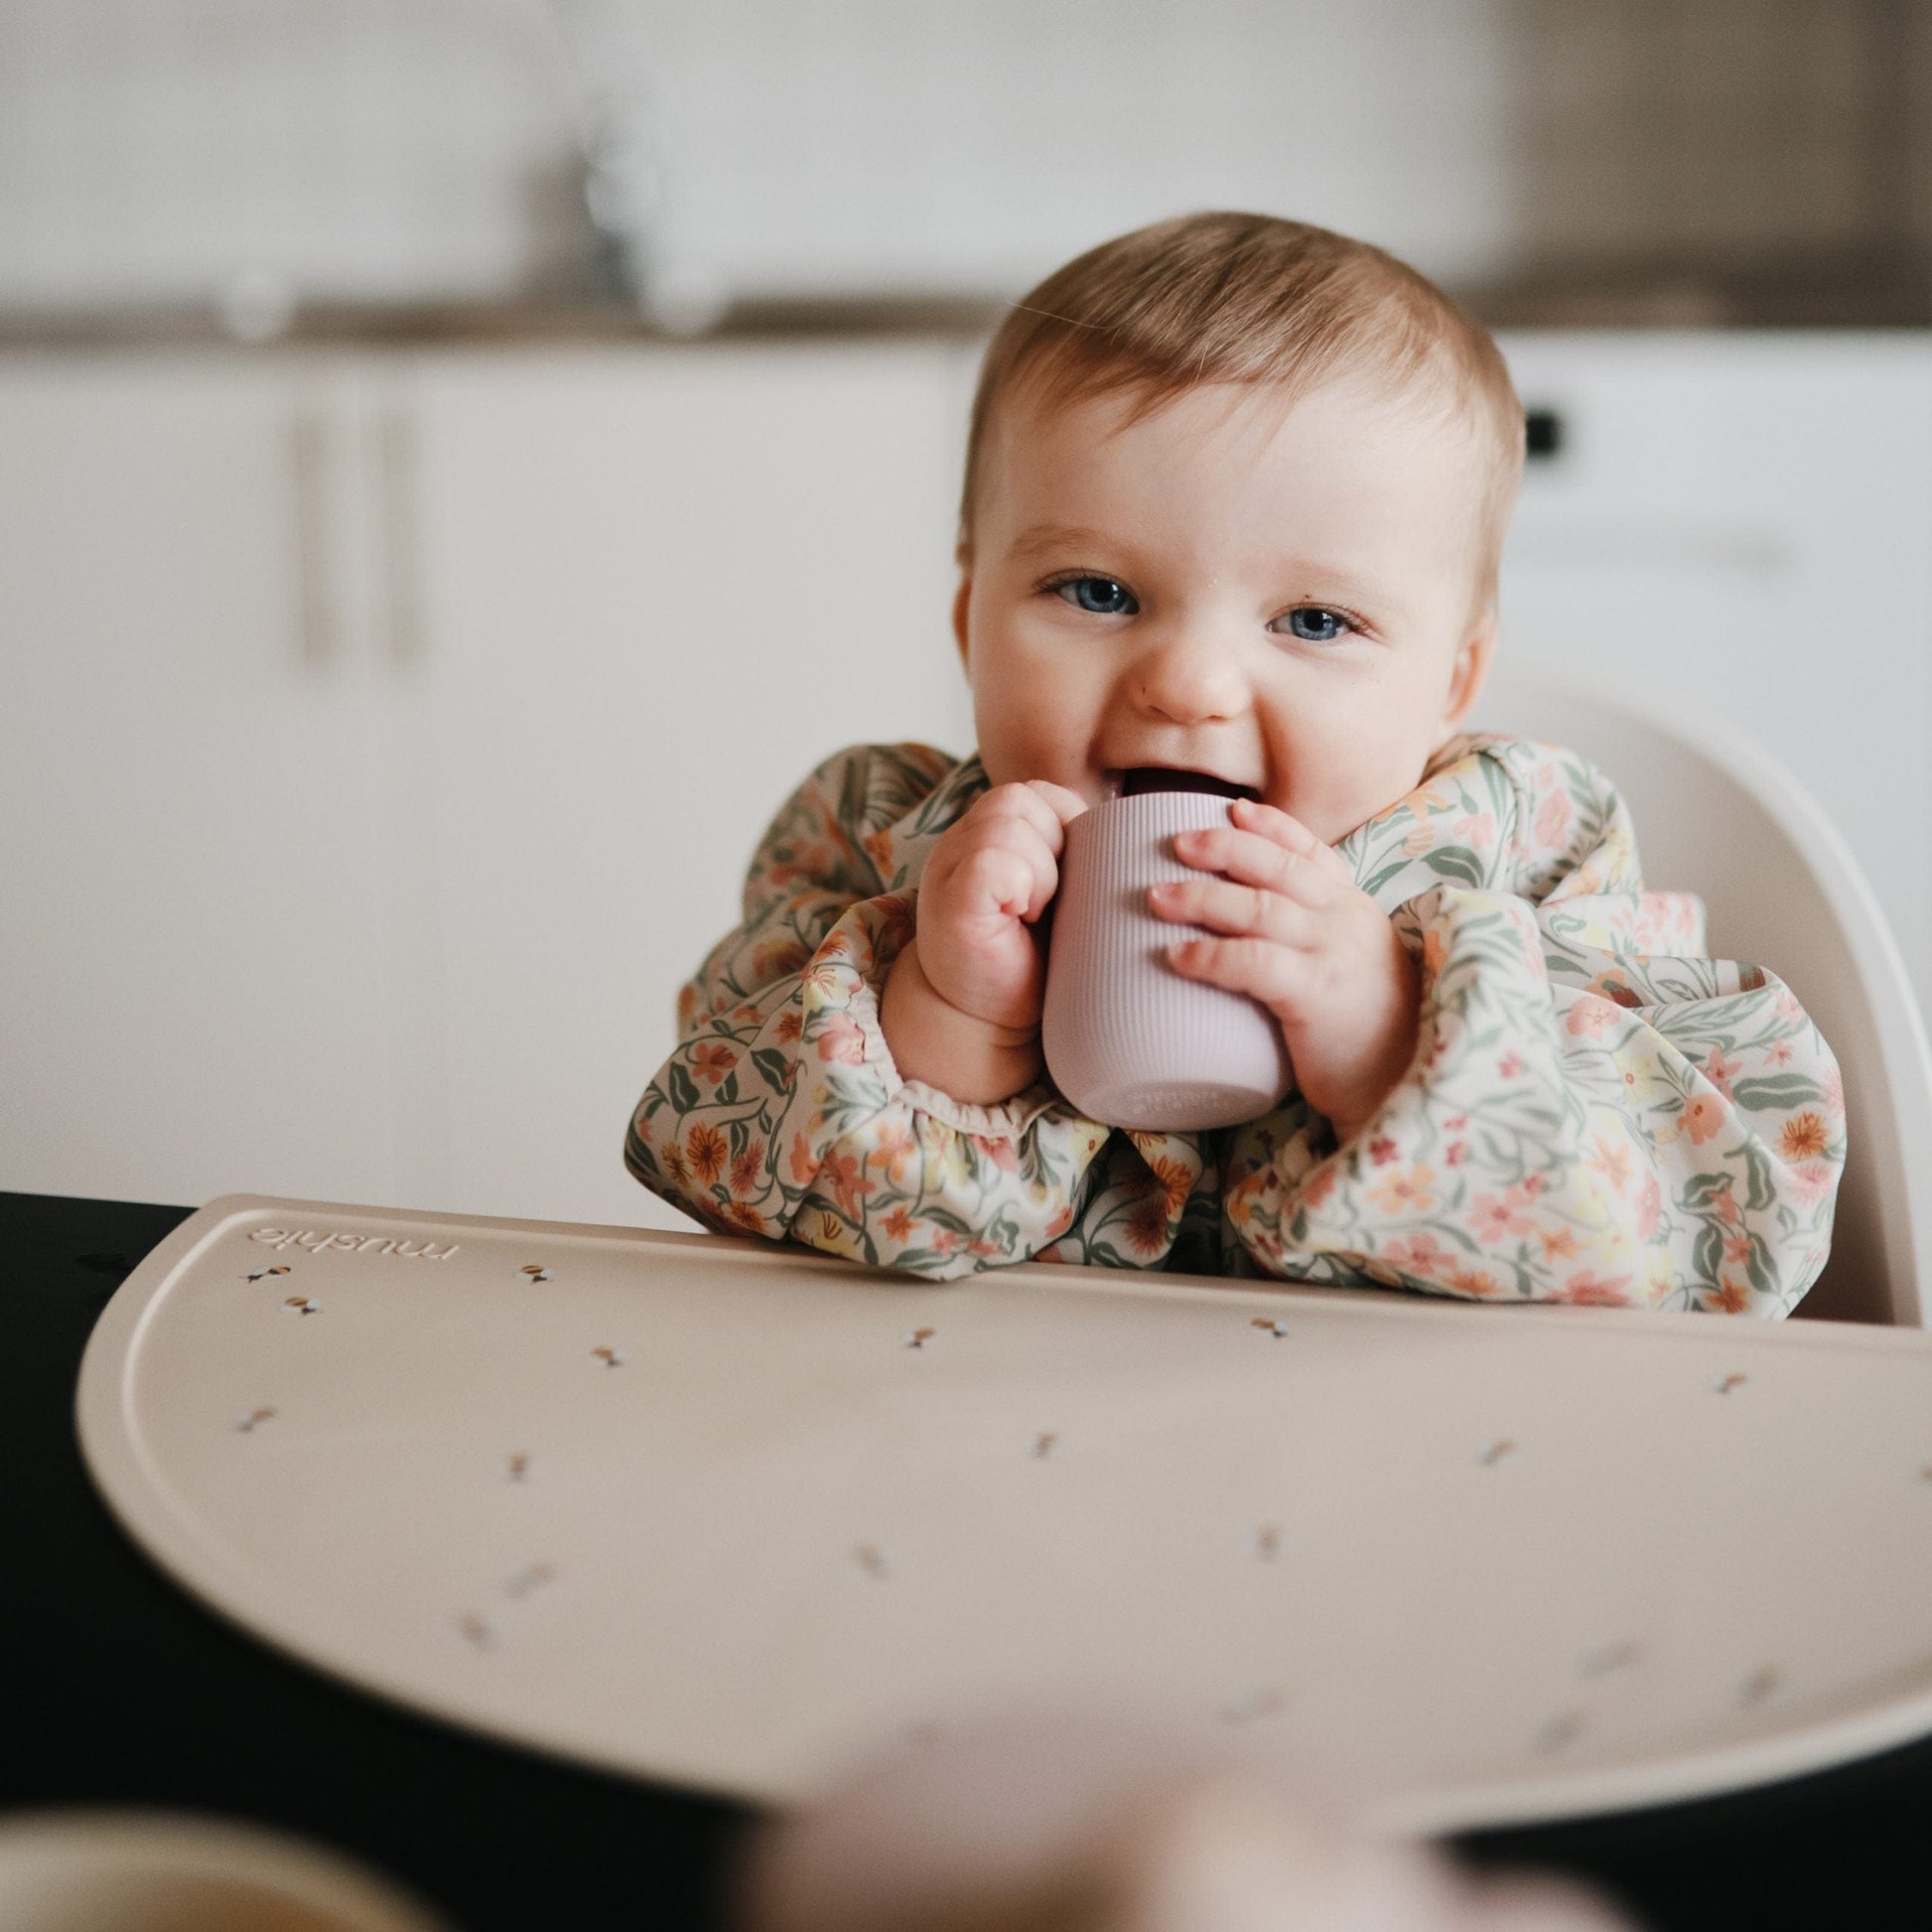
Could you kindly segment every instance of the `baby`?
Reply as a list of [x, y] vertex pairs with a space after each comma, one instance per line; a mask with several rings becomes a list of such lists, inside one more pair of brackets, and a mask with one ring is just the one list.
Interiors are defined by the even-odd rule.
[[[1758, 968], [1703, 958], [1702, 909], [1689, 897], [1644, 892], [1628, 813], [1608, 777], [1566, 749], [1461, 731], [1495, 650], [1498, 563], [1523, 462], [1523, 413], [1494, 341], [1427, 280], [1379, 250], [1301, 222], [1219, 211], [1171, 220], [1110, 241], [1061, 268], [1012, 310], [989, 345], [969, 428], [952, 625], [973, 694], [979, 750], [963, 760], [918, 744], [851, 748], [826, 760], [779, 810], [750, 870], [741, 927], [718, 945], [680, 1001], [681, 1043], [634, 1109], [625, 1160], [637, 1178], [708, 1224], [939, 1278], [1030, 1258], [1520, 1299], [1786, 1314], [1823, 1267], [1844, 1148], [1843, 1092], [1831, 1052], [1785, 986]], [[1281, 1025], [1296, 1082], [1282, 1106], [1245, 1126], [1199, 1133], [1123, 1132], [1082, 1116], [1047, 1082], [1039, 1045], [1044, 927], [1067, 822], [1109, 796], [1166, 783], [1224, 792], [1230, 823], [1174, 841], [1191, 878], [1151, 892], [1151, 909], [1177, 924], [1172, 970], [1257, 999]]]

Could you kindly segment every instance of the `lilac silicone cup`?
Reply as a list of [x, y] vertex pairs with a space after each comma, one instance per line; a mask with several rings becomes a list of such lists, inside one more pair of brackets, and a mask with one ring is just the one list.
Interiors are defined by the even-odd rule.
[[1167, 947], [1204, 929], [1156, 917], [1148, 905], [1148, 886], [1194, 875], [1170, 850], [1173, 833], [1228, 823], [1228, 799], [1199, 791], [1156, 791], [1118, 798], [1089, 809], [1067, 825], [1053, 913], [1042, 1014], [1042, 1049], [1052, 1080], [1084, 1115], [1109, 1125], [1149, 1131], [1196, 1130], [1245, 1123], [1278, 1106], [1292, 1083], [1291, 1063], [1278, 1025], [1252, 998], [1184, 978], [1167, 961]]

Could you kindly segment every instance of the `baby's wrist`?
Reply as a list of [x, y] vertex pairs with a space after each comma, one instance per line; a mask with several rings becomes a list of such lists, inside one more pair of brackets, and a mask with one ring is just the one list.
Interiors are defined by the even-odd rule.
[[992, 1105], [1010, 1098], [1037, 1080], [1043, 1067], [1037, 1026], [1026, 1029], [998, 1026], [956, 1008], [931, 986], [919, 961], [915, 936], [900, 952], [890, 971], [881, 1003], [881, 1026], [901, 1077], [929, 1085], [965, 1104]]

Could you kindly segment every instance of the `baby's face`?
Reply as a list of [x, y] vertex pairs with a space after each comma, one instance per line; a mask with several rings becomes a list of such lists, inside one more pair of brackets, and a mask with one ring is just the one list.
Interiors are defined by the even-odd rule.
[[1124, 773], [1158, 765], [1204, 773], [1285, 809], [1331, 844], [1414, 787], [1429, 758], [1472, 703], [1494, 641], [1488, 620], [1474, 614], [1476, 452], [1468, 431], [1348, 382], [1313, 389], [1284, 413], [1278, 396], [1221, 383], [1187, 393], [1126, 429], [1129, 399], [1112, 395], [1048, 413], [1005, 408], [994, 421], [954, 621], [974, 695], [979, 749], [992, 782], [1051, 778], [1097, 803], [1122, 790]]

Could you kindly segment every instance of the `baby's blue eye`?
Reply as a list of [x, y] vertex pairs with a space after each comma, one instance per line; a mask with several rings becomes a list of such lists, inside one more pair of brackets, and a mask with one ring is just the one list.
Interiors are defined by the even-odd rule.
[[1345, 630], [1352, 627], [1346, 618], [1331, 610], [1321, 607], [1299, 607], [1286, 615], [1292, 634], [1305, 641], [1326, 642], [1333, 641]]
[[1125, 588], [1113, 580], [1097, 576], [1085, 576], [1053, 586], [1054, 593], [1083, 611], [1100, 615], [1120, 615], [1129, 613], [1135, 608], [1132, 596]]

